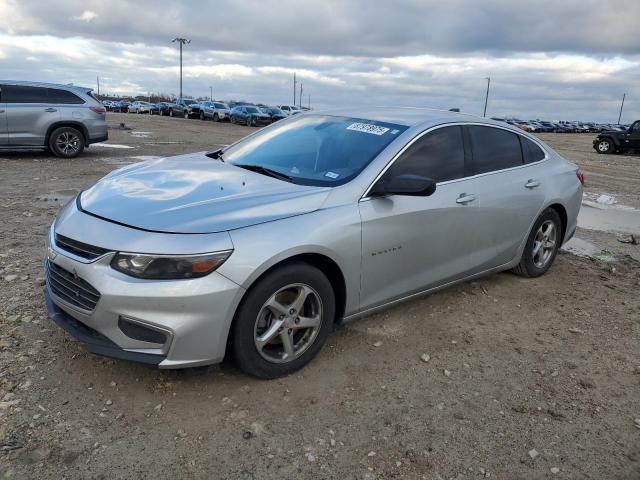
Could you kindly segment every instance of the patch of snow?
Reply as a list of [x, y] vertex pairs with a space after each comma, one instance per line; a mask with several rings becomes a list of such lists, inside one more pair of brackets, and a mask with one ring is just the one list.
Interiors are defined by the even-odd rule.
[[133, 149], [134, 147], [127, 145], [116, 144], [104, 143], [96, 143], [91, 145], [93, 147], [101, 147], [119, 149]]
[[573, 254], [582, 257], [586, 257], [591, 258], [600, 253], [601, 249], [592, 243], [577, 237], [572, 237], [564, 246], [563, 244], [562, 250]]

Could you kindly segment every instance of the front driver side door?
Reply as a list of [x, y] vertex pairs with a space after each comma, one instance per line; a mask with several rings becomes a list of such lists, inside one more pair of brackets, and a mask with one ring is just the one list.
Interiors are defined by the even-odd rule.
[[636, 149], [640, 149], [640, 121], [635, 121], [631, 126], [629, 130], [625, 135], [625, 141], [628, 148]]
[[478, 202], [472, 185], [465, 179], [466, 157], [461, 126], [444, 126], [424, 134], [405, 150], [380, 179], [401, 174], [414, 174], [437, 180], [437, 190], [429, 197], [392, 195], [384, 197], [364, 197], [359, 204], [362, 222], [362, 253], [361, 308], [366, 310], [467, 276], [473, 267], [475, 240], [473, 233], [476, 227]]

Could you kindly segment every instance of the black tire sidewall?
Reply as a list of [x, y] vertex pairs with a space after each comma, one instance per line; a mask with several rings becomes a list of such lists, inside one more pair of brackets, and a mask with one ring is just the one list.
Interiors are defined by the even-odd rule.
[[[281, 267], [267, 274], [253, 285], [246, 294], [237, 311], [232, 328], [230, 344], [238, 367], [247, 374], [262, 378], [275, 378], [291, 374], [308, 364], [319, 352], [333, 328], [335, 311], [335, 296], [331, 284], [325, 275], [318, 269], [306, 263], [292, 263]], [[295, 283], [304, 283], [310, 286], [317, 292], [321, 299], [323, 308], [323, 317], [321, 326], [313, 344], [299, 357], [289, 363], [283, 364], [273, 363], [263, 358], [255, 347], [254, 338], [254, 332], [255, 322], [262, 307], [269, 297], [283, 287]]]
[[[598, 153], [603, 154], [607, 154], [611, 153], [612, 149], [612, 143], [610, 140], [606, 139], [603, 139], [599, 141], [597, 145], [597, 149]], [[600, 144], [606, 142], [609, 146], [609, 148], [605, 151], [601, 151], [599, 147]]]
[[219, 121], [219, 117], [217, 113], [214, 113], [213, 117], [213, 121], [217, 122]]
[[[60, 127], [53, 131], [50, 136], [49, 143], [49, 148], [52, 153], [56, 156], [62, 158], [74, 158], [81, 154], [85, 147], [85, 140], [84, 135], [80, 131], [75, 128], [71, 127]], [[67, 155], [60, 151], [57, 146], [55, 141], [61, 134], [66, 132], [72, 132], [78, 136], [81, 143], [80, 147], [76, 153], [72, 155]]]
[[[529, 277], [537, 277], [543, 275], [553, 264], [561, 243], [563, 234], [561, 218], [555, 209], [548, 208], [539, 216], [532, 228], [526, 243], [522, 258], [524, 263], [525, 268]], [[533, 246], [537, 232], [541, 225], [548, 220], [552, 220], [557, 230], [556, 245], [552, 256], [545, 266], [540, 268], [534, 264], [532, 252]]]

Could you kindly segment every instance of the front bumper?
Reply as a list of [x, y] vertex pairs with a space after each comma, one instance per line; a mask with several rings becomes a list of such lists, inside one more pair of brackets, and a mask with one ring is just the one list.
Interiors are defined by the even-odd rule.
[[[152, 281], [133, 278], [116, 271], [109, 266], [115, 252], [109, 252], [90, 262], [59, 249], [54, 243], [52, 228], [45, 265], [47, 282], [45, 301], [49, 315], [55, 322], [83, 343], [91, 353], [156, 365], [160, 368], [183, 368], [220, 362], [224, 357], [228, 333], [235, 311], [244, 291], [240, 286], [216, 272], [198, 279], [163, 281]], [[67, 271], [79, 282], [87, 283], [99, 293], [99, 298], [92, 309], [74, 301], [73, 285], [66, 290], [56, 282], [57, 277], [49, 271], [49, 262]], [[123, 322], [132, 323], [146, 332], [162, 332], [163, 344], [141, 339], [122, 326]]]

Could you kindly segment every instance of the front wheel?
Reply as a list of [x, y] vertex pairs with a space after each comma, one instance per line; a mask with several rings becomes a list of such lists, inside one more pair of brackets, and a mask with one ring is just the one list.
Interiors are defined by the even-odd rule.
[[261, 378], [276, 378], [290, 374], [303, 367], [315, 357], [322, 347], [333, 326], [335, 310], [335, 296], [330, 282], [320, 270], [306, 263], [293, 263], [277, 269], [268, 274], [257, 282], [248, 292], [237, 312], [232, 329], [232, 338], [231, 343], [234, 357], [239, 368], [246, 373]]
[[525, 277], [537, 277], [543, 275], [551, 266], [556, 256], [562, 240], [562, 223], [558, 212], [552, 208], [548, 208], [538, 218], [531, 231], [519, 264], [512, 271], [518, 275]]
[[173, 110], [170, 110], [169, 112], [169, 116], [172, 117], [174, 117], [174, 113]]
[[219, 120], [219, 117], [217, 113], [214, 113], [213, 117], [213, 121], [216, 122], [220, 121]]
[[83, 134], [75, 128], [69, 127], [62, 127], [53, 131], [49, 140], [49, 148], [57, 157], [66, 158], [73, 158], [78, 156], [84, 150], [85, 142]]
[[189, 118], [189, 114], [185, 109], [184, 114], [184, 118], [187, 119]]
[[597, 143], [596, 148], [598, 153], [601, 154], [608, 154], [613, 152], [613, 146], [610, 140], [605, 138], [606, 139], [602, 139]]

